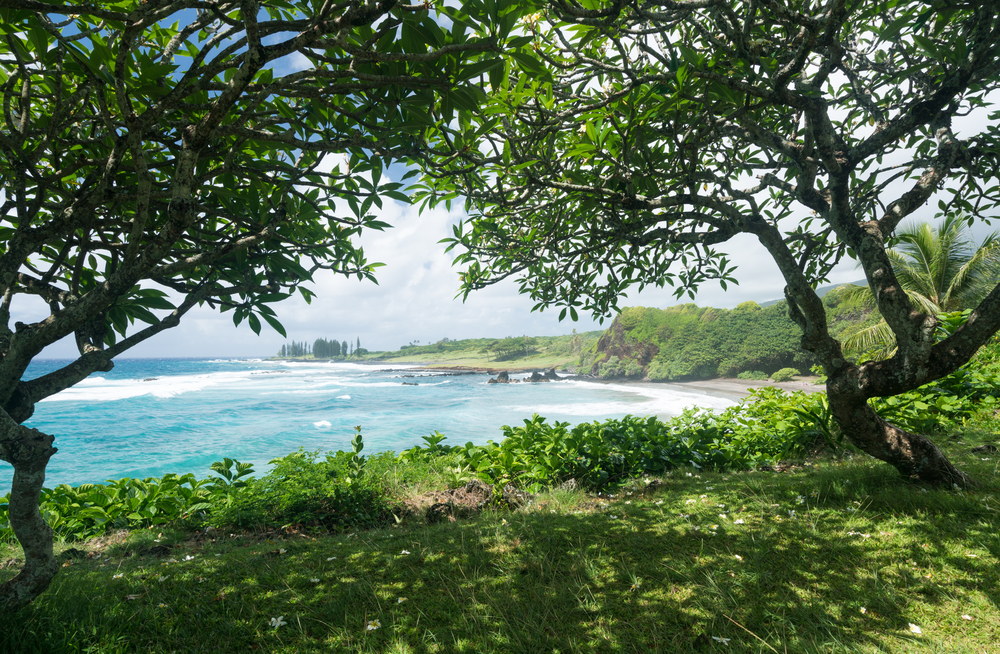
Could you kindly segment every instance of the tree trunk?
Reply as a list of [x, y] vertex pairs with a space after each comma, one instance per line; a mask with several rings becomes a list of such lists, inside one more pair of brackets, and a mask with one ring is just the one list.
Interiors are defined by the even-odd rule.
[[866, 399], [844, 375], [840, 380], [829, 379], [827, 386], [828, 399], [831, 413], [850, 442], [867, 454], [892, 465], [904, 476], [925, 483], [938, 486], [958, 486], [964, 488], [975, 486], [975, 482], [952, 464], [931, 439], [923, 435], [911, 433], [893, 425], [882, 418], [871, 408]]
[[25, 562], [20, 572], [13, 578], [0, 586], [0, 607], [7, 611], [15, 611], [25, 606], [47, 589], [59, 568], [53, 552], [53, 532], [44, 520], [39, 509], [40, 496], [45, 477], [45, 468], [49, 459], [57, 450], [52, 447], [53, 437], [33, 429], [17, 426], [20, 433], [15, 447], [4, 447], [4, 459], [12, 463], [14, 471], [9, 507], [9, 518], [10, 524], [25, 554]]

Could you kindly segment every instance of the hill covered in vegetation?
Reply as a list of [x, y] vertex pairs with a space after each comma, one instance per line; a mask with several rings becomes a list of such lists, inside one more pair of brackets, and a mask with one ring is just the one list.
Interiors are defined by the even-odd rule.
[[402, 346], [399, 350], [368, 353], [364, 358], [368, 360], [393, 361], [452, 367], [469, 367], [507, 369], [564, 367], [576, 364], [584, 354], [593, 349], [602, 331], [579, 332], [570, 334], [561, 336], [528, 336], [453, 340], [446, 338], [430, 344], [416, 343]]
[[[607, 378], [646, 378], [656, 381], [702, 379], [718, 377], [755, 376], [763, 378], [779, 370], [789, 368], [805, 373], [814, 363], [811, 355], [800, 348], [801, 330], [788, 318], [786, 302], [780, 301], [765, 308], [754, 302], [745, 302], [730, 310], [686, 304], [663, 309], [634, 307], [624, 309], [590, 350], [581, 355], [579, 371]], [[841, 290], [832, 290], [823, 300], [832, 322], [832, 334], [841, 335], [858, 329], [870, 319], [869, 312], [856, 302], [849, 301]]]

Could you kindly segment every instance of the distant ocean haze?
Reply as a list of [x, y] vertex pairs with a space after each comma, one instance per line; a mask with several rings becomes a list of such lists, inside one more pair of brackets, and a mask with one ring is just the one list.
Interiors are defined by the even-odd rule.
[[[486, 374], [450, 376], [403, 365], [377, 365], [336, 362], [299, 362], [253, 359], [124, 359], [110, 373], [99, 373], [36, 405], [34, 416], [24, 424], [55, 436], [58, 451], [47, 467], [46, 487], [128, 477], [142, 478], [170, 473], [193, 473], [200, 478], [211, 476], [208, 465], [225, 457], [253, 463], [258, 472], [266, 471], [268, 461], [298, 449], [349, 450], [356, 424], [362, 426], [366, 454], [387, 450], [399, 451], [422, 443], [422, 437], [438, 430], [448, 437], [446, 444], [482, 443], [502, 440], [501, 425], [518, 425], [535, 412], [549, 419], [575, 423], [634, 415], [676, 416], [688, 405], [721, 409], [732, 404], [730, 400], [651, 385], [607, 384], [568, 377], [565, 381], [533, 384], [488, 385]], [[70, 362], [43, 360], [32, 363], [27, 377], [38, 377]], [[0, 494], [9, 492], [12, 468], [0, 463]]]

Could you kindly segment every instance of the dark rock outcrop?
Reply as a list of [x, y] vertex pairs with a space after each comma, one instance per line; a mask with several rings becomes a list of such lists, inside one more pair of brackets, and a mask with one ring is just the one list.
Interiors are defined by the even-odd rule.
[[659, 345], [646, 341], [640, 341], [628, 336], [619, 314], [614, 320], [612, 324], [599, 339], [596, 349], [600, 356], [594, 361], [590, 374], [597, 374], [600, 364], [616, 356], [620, 360], [634, 360], [645, 369], [659, 352]]

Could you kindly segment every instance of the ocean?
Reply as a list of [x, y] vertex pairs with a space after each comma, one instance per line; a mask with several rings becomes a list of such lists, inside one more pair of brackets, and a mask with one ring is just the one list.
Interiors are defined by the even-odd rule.
[[[123, 359], [108, 373], [97, 373], [73, 387], [38, 403], [28, 425], [55, 436], [58, 450], [47, 467], [46, 486], [99, 482], [109, 479], [193, 473], [199, 478], [211, 476], [208, 465], [225, 457], [253, 463], [258, 472], [266, 471], [268, 461], [298, 449], [349, 450], [355, 426], [361, 425], [366, 454], [387, 450], [399, 451], [423, 443], [421, 438], [437, 430], [447, 436], [446, 445], [500, 441], [502, 425], [517, 425], [536, 412], [551, 421], [576, 423], [635, 415], [674, 416], [690, 405], [720, 409], [733, 404], [727, 399], [648, 384], [610, 384], [570, 377], [558, 382], [530, 384], [487, 384], [488, 374], [451, 375], [398, 364], [375, 365], [338, 362], [306, 362], [259, 359]], [[70, 361], [42, 360], [32, 363], [27, 376], [32, 379], [65, 365]], [[10, 490], [12, 467], [0, 462], [0, 496]]]

